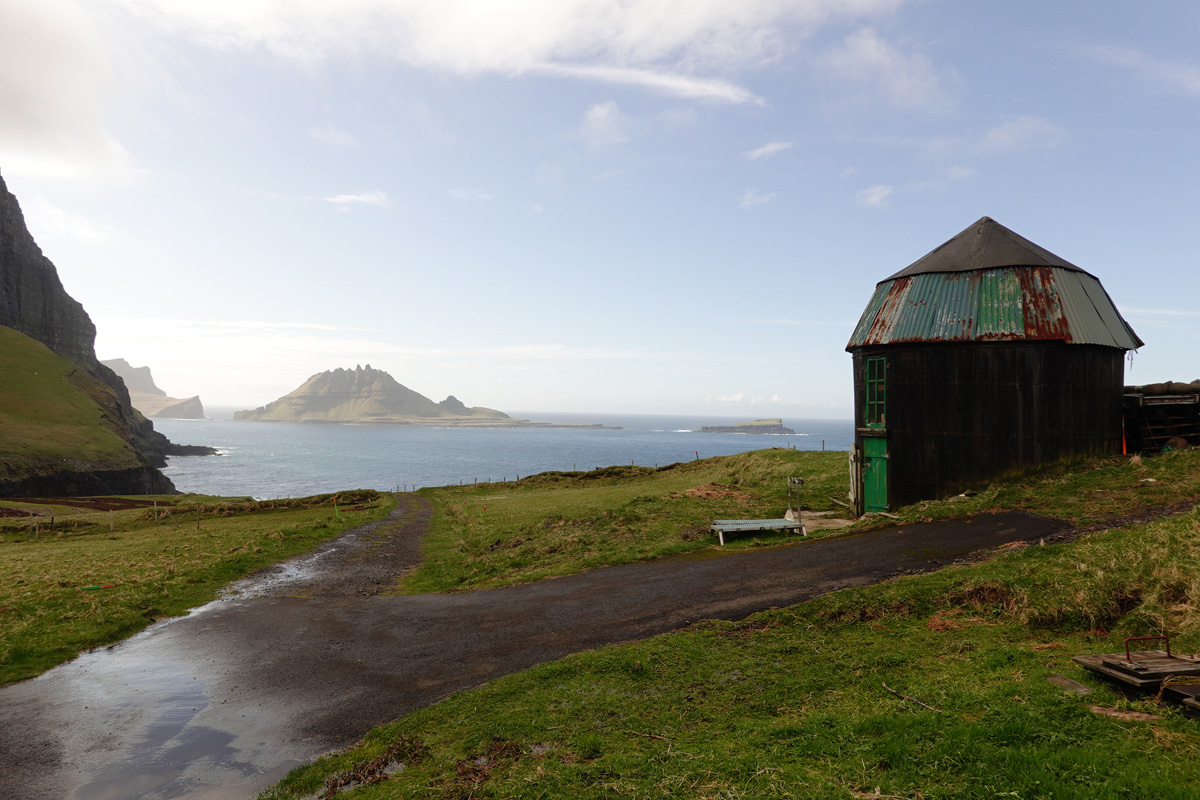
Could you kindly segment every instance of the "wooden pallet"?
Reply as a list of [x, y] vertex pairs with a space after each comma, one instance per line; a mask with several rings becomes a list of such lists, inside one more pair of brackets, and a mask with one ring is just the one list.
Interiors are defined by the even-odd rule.
[[[1200, 657], [1174, 654], [1159, 650], [1111, 654], [1075, 656], [1072, 660], [1089, 670], [1140, 689], [1157, 690], [1167, 678], [1182, 676], [1200, 676]], [[1181, 688], [1192, 684], [1180, 684]]]

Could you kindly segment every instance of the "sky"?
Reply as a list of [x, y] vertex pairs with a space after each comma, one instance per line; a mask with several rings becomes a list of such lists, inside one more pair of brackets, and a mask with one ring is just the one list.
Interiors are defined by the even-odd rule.
[[1200, 226], [1200, 4], [1185, 2], [902, 0], [301, 0], [0, 0], [0, 172], [22, 205], [30, 231], [97, 326], [97, 355], [148, 367], [168, 395], [245, 408], [265, 405], [323, 370], [370, 364], [436, 401], [453, 394], [465, 403], [504, 410], [848, 419], [852, 414], [851, 360], [844, 348], [876, 285], [986, 215], [1097, 276], [1145, 344], [1126, 365], [1128, 384], [1200, 378], [1200, 280], [1193, 241]]

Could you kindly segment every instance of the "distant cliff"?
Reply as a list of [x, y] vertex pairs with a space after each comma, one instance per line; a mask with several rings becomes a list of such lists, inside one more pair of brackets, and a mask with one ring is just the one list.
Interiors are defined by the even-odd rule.
[[473, 426], [520, 423], [502, 412], [480, 407], [469, 408], [452, 395], [437, 403], [397, 382], [389, 373], [366, 366], [351, 370], [339, 368], [314, 375], [294, 391], [263, 407], [250, 411], [239, 411], [234, 415], [236, 420], [388, 424], [444, 425]]
[[[108, 393], [89, 391], [88, 396], [101, 405], [102, 414], [139, 455], [146, 472], [131, 479], [129, 470], [119, 470], [125, 477], [112, 474], [112, 481], [102, 483], [116, 493], [170, 492], [174, 487], [155, 467], [164, 466], [172, 445], [145, 417], [133, 408], [125, 385], [115, 373], [97, 360], [94, 349], [95, 327], [83, 307], [66, 293], [53, 264], [41, 251], [27, 228], [18, 202], [0, 175], [0, 325], [39, 342], [55, 354], [78, 366], [86, 374], [108, 388]], [[85, 476], [78, 481], [68, 480], [61, 468], [58, 479], [44, 476], [38, 477], [39, 494], [69, 494], [89, 482]], [[72, 467], [76, 472], [88, 472], [93, 468], [81, 461]], [[4, 474], [10, 482], [16, 474], [10, 470]], [[95, 470], [104, 471], [106, 466], [96, 463]]]
[[702, 426], [700, 431], [706, 433], [731, 433], [754, 434], [795, 434], [795, 431], [782, 425], [782, 419], [762, 419], [753, 421], [740, 423], [730, 426]]
[[133, 407], [147, 417], [169, 419], [203, 419], [205, 414], [199, 396], [181, 399], [167, 396], [155, 383], [149, 367], [133, 367], [123, 358], [105, 360], [100, 363], [114, 371], [124, 382], [128, 389]]

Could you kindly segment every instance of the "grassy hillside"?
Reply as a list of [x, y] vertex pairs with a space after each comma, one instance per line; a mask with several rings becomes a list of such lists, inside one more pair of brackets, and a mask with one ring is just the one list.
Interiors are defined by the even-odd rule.
[[45, 470], [63, 461], [92, 463], [111, 469], [135, 467], [143, 463], [136, 451], [120, 436], [111, 418], [103, 410], [116, 402], [112, 391], [69, 361], [55, 354], [39, 342], [12, 329], [0, 326], [0, 478], [11, 478]]
[[[1170, 633], [1176, 653], [1200, 650], [1200, 514], [1197, 510], [1200, 452], [1181, 452], [1151, 459], [1108, 459], [1047, 472], [967, 497], [906, 509], [906, 518], [936, 518], [1003, 505], [1050, 510], [1087, 525], [1143, 517], [1154, 521], [1092, 532], [1065, 544], [1006, 549], [990, 561], [838, 593], [790, 608], [768, 611], [736, 623], [704, 621], [678, 633], [568, 657], [460, 694], [371, 733], [359, 747], [300, 769], [261, 797], [273, 800], [318, 796], [355, 798], [487, 797], [880, 798], [1194, 798], [1200, 781], [1200, 730], [1178, 710], [1149, 695], [1126, 692], [1074, 665], [1071, 655], [1121, 651], [1123, 636]], [[527, 512], [529, 523], [517, 523], [520, 491], [533, 501], [538, 490], [513, 484], [483, 490], [466, 504], [505, 510], [505, 531], [537, 531], [536, 520], [581, 519], [587, 512], [619, 534], [623, 508], [633, 512], [639, 495], [664, 504], [666, 475], [647, 474], [626, 483], [597, 481], [593, 510], [577, 485]], [[530, 572], [517, 559], [488, 564], [480, 551], [439, 577], [445, 583], [496, 585]], [[597, 542], [581, 538], [565, 545], [580, 559], [595, 557]], [[1091, 690], [1082, 698], [1046, 681], [1064, 675]], [[446, 521], [429, 557], [456, 542]], [[742, 473], [769, 452], [741, 456]], [[435, 490], [439, 505], [460, 498]], [[1164, 517], [1164, 504], [1188, 508]]]

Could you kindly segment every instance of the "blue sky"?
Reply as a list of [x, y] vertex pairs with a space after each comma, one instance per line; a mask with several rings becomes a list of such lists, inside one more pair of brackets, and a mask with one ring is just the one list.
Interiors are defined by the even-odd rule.
[[243, 407], [265, 404], [323, 370], [369, 363], [436, 401], [452, 393], [468, 404], [511, 410], [849, 418], [852, 406], [848, 338], [876, 283], [987, 215], [1096, 275], [1146, 344], [1127, 368], [1128, 383], [1200, 378], [1200, 285], [1193, 246], [1200, 181], [1200, 6], [1194, 3], [974, 2], [883, 0], [598, 0], [276, 1], [0, 0], [0, 172], [19, 199], [35, 237], [98, 325], [97, 355], [149, 366], [167, 394]]

